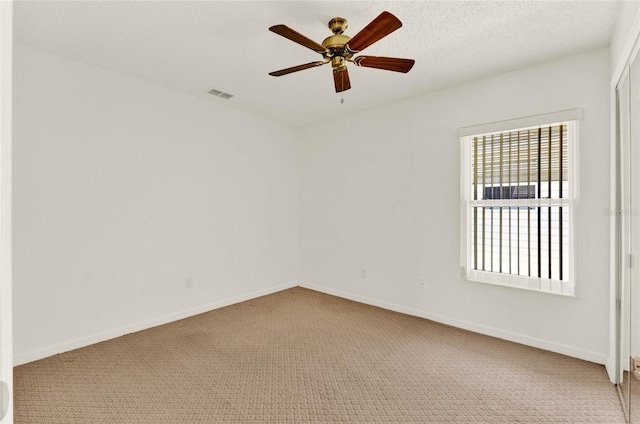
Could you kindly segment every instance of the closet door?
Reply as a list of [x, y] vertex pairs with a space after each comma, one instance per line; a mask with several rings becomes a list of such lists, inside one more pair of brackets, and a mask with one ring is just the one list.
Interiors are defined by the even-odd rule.
[[620, 301], [620, 307], [618, 315], [618, 344], [619, 354], [618, 385], [624, 409], [630, 423], [640, 423], [640, 242], [640, 59], [637, 55], [631, 62], [616, 90], [618, 138], [616, 157], [617, 175], [617, 251], [618, 297]]
[[628, 68], [616, 89], [617, 114], [616, 118], [617, 122], [616, 167], [617, 171], [615, 212], [616, 216], [617, 248], [616, 256], [617, 260], [618, 306], [617, 320], [618, 324], [617, 342], [618, 350], [617, 375], [617, 386], [627, 419], [629, 419], [630, 407], [630, 390], [629, 369], [631, 355], [630, 340], [631, 333], [630, 328], [631, 320], [630, 273], [624, 258], [629, 256], [629, 217], [622, 212], [628, 207], [630, 197], [629, 186], [630, 179], [628, 158], [630, 145], [629, 141], [630, 135], [629, 119], [630, 115], [629, 92], [629, 75]]
[[640, 219], [639, 215], [640, 207], [640, 71], [640, 57], [636, 55], [629, 69], [629, 83], [628, 158], [624, 159], [628, 166], [628, 182], [627, 187], [628, 199], [623, 210], [628, 227], [627, 253], [625, 267], [628, 271], [629, 297], [629, 348], [630, 352], [629, 369], [630, 422], [640, 424], [640, 266], [638, 262], [640, 250]]

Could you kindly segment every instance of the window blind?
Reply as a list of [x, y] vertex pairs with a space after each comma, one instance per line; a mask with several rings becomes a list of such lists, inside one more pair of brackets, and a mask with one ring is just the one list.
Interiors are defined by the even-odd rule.
[[544, 285], [551, 286], [551, 281], [566, 283], [571, 280], [570, 245], [570, 234], [572, 199], [570, 175], [570, 127], [565, 123], [560, 123], [474, 136], [470, 136], [469, 175], [466, 197], [470, 209], [468, 231], [470, 257], [466, 264], [475, 272], [527, 277], [526, 286], [533, 281], [548, 280]]
[[568, 181], [568, 154], [567, 125], [562, 125], [544, 127], [473, 137], [472, 154], [472, 173], [474, 180], [474, 184], [507, 185], [514, 183], [527, 183], [541, 181], [557, 184], [555, 188], [560, 188], [559, 181]]

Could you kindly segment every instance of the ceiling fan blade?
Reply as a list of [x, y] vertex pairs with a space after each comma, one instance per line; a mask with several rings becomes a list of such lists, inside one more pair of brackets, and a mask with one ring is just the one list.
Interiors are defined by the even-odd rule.
[[348, 41], [347, 48], [353, 52], [358, 52], [363, 50], [367, 47], [388, 35], [402, 26], [401, 21], [391, 13], [384, 11], [376, 18]]
[[346, 67], [342, 68], [336, 69], [333, 70], [334, 82], [336, 93], [342, 92], [350, 89], [351, 88], [348, 71]]
[[269, 30], [301, 45], [317, 52], [322, 53], [326, 51], [325, 47], [312, 40], [292, 29], [282, 24], [270, 27]]
[[278, 71], [270, 72], [269, 75], [278, 77], [289, 74], [295, 72], [320, 66], [329, 62], [318, 61], [283, 69]]
[[359, 56], [354, 59], [354, 61], [358, 66], [381, 69], [391, 71], [406, 73], [411, 70], [415, 62], [413, 59], [408, 59], [372, 56]]

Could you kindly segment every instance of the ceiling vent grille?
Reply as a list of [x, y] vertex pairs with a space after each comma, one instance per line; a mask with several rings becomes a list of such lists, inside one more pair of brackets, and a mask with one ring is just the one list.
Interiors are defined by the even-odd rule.
[[208, 92], [208, 93], [221, 98], [225, 99], [229, 99], [233, 97], [233, 95], [228, 93], [226, 93], [216, 89], [210, 89]]

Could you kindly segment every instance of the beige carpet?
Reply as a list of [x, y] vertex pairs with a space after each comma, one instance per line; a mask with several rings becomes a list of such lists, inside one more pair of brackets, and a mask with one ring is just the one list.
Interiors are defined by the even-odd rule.
[[487, 423], [624, 423], [623, 414], [615, 389], [602, 366], [357, 303], [300, 288], [295, 288], [24, 365], [15, 368], [15, 423], [152, 423]]

